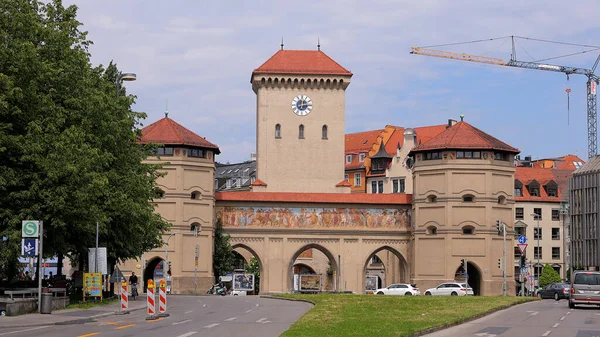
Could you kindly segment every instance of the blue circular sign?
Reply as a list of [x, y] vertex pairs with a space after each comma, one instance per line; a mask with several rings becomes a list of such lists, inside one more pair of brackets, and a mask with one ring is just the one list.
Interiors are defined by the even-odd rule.
[[527, 240], [528, 239], [524, 236], [519, 236], [518, 239], [519, 244], [525, 244]]

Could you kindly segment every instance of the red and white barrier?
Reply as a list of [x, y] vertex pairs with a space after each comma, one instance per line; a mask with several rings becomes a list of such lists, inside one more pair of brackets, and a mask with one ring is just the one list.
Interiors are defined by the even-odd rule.
[[121, 310], [125, 310], [128, 309], [128, 293], [127, 284], [126, 282], [122, 282], [121, 299]]
[[149, 316], [154, 316], [155, 314], [155, 292], [154, 285], [152, 280], [148, 280], [147, 299], [147, 312]]
[[166, 313], [167, 304], [166, 291], [166, 283], [164, 279], [162, 279], [159, 284], [159, 317], [167, 317], [170, 315]]

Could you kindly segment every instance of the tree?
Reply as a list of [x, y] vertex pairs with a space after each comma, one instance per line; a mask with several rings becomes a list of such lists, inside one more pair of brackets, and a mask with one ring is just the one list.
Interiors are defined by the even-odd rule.
[[229, 235], [224, 233], [221, 219], [219, 217], [216, 222], [213, 240], [214, 244], [213, 257], [213, 271], [215, 278], [217, 278], [231, 272], [235, 263], [235, 257], [229, 241], [230, 237]]
[[550, 284], [554, 283], [558, 283], [562, 282], [562, 281], [559, 274], [554, 270], [550, 264], [546, 264], [543, 268], [542, 273], [540, 279], [540, 287], [544, 287]]
[[254, 294], [258, 294], [260, 289], [260, 267], [258, 261], [255, 257], [252, 257], [249, 262], [248, 266], [246, 270], [247, 273], [254, 274], [255, 283], [254, 288]]
[[[79, 30], [81, 23], [76, 20], [77, 6], [64, 7], [60, 0], [44, 3], [33, 0], [1, 0], [0, 5], [0, 136], [0, 234], [13, 238], [20, 236], [21, 221], [25, 219], [43, 220], [45, 229], [44, 252], [46, 257], [59, 254], [87, 257], [87, 249], [94, 246], [96, 221], [100, 224], [100, 245], [108, 247], [109, 258], [114, 261], [141, 256], [143, 252], [162, 245], [161, 235], [170, 225], [154, 212], [154, 188], [160, 167], [141, 162], [151, 153], [152, 146], [139, 146], [141, 122], [147, 115], [130, 110], [136, 97], [126, 95], [125, 90], [117, 99], [115, 86], [118, 70], [112, 62], [107, 69], [92, 66], [88, 49], [92, 42], [87, 39], [87, 33]], [[19, 244], [10, 244], [0, 251], [0, 261], [17, 264], [13, 257]], [[0, 277], [10, 278], [15, 268], [5, 267], [8, 272]]]

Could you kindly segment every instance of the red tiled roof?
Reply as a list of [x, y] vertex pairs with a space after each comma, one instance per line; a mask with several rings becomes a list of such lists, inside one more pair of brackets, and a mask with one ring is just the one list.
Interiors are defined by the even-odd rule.
[[140, 143], [144, 144], [151, 143], [170, 145], [184, 145], [215, 149], [216, 154], [220, 153], [218, 146], [208, 141], [204, 138], [199, 136], [193, 132], [174, 121], [172, 118], [165, 117], [143, 128]]
[[349, 204], [367, 204], [390, 205], [410, 205], [412, 202], [412, 194], [399, 194], [395, 193], [391, 194], [335, 193], [306, 193], [284, 192], [256, 192], [240, 191], [238, 192], [215, 192], [215, 199], [219, 201], [264, 202], [282, 202], [305, 203], [326, 203]]
[[[345, 169], [355, 169], [360, 168], [364, 166], [364, 162], [359, 162], [359, 153], [365, 153], [365, 156], [368, 156], [368, 152], [371, 150], [372, 146], [376, 141], [378, 136], [385, 130], [383, 129], [368, 131], [355, 133], [345, 134], [345, 154], [355, 154], [351, 163], [345, 163]], [[345, 161], [345, 157], [343, 160]]]
[[542, 165], [547, 165], [546, 161], [551, 161], [554, 168], [559, 169], [574, 170], [578, 168], [575, 164], [575, 162], [579, 162], [579, 167], [586, 163], [582, 159], [575, 155], [570, 154], [562, 157], [556, 158], [542, 159], [536, 160], [532, 163], [534, 167], [545, 167]]
[[294, 74], [345, 75], [352, 76], [352, 73], [343, 67], [321, 51], [309, 50], [280, 50], [259, 67], [253, 71], [253, 74]]
[[267, 184], [262, 181], [258, 179], [257, 179], [250, 185], [255, 186], [267, 186]]
[[437, 136], [443, 132], [447, 129], [447, 124], [440, 125], [435, 125], [431, 126], [419, 127], [414, 128], [417, 135], [416, 144], [417, 146], [420, 143], [424, 143]]
[[[515, 180], [519, 180], [523, 185], [521, 197], [515, 197], [515, 201], [551, 202], [559, 202], [563, 199], [562, 190], [567, 187], [564, 183], [566, 173], [568, 176], [568, 170], [555, 170], [551, 168], [520, 167], [516, 167], [515, 176]], [[558, 185], [558, 197], [549, 197], [546, 192], [544, 185], [550, 181], [555, 181]], [[531, 196], [527, 187], [528, 184], [534, 180], [540, 184], [539, 192], [540, 190], [540, 197]]]
[[515, 153], [519, 153], [520, 151], [465, 122], [459, 122], [448, 128], [438, 135], [414, 148], [411, 152], [417, 152], [426, 150], [445, 149], [490, 149]]
[[345, 180], [343, 180], [337, 184], [336, 183], [336, 187], [351, 187], [351, 184], [347, 181]]

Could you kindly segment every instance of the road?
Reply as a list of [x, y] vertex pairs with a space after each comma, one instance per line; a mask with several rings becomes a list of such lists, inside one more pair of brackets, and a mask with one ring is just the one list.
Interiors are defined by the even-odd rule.
[[464, 337], [468, 336], [479, 337], [530, 337], [534, 336], [549, 337], [600, 337], [600, 310], [596, 307], [579, 307], [569, 310], [567, 301], [542, 300], [521, 305], [497, 312], [483, 318], [454, 327], [426, 335], [428, 337]]
[[92, 322], [77, 324], [7, 329], [0, 330], [0, 336], [18, 337], [31, 336], [58, 337], [90, 337], [94, 336], [101, 337], [109, 336], [114, 337], [136, 336], [153, 337], [189, 337], [202, 336], [213, 337], [230, 336], [259, 337], [278, 336], [286, 330], [312, 307], [310, 303], [261, 298], [257, 296], [224, 297], [216, 296], [212, 297], [206, 296], [199, 297], [189, 296], [170, 296], [168, 300], [168, 309], [169, 317], [152, 320], [146, 320], [147, 315], [145, 311], [136, 311], [126, 315], [115, 315], [97, 319]]

